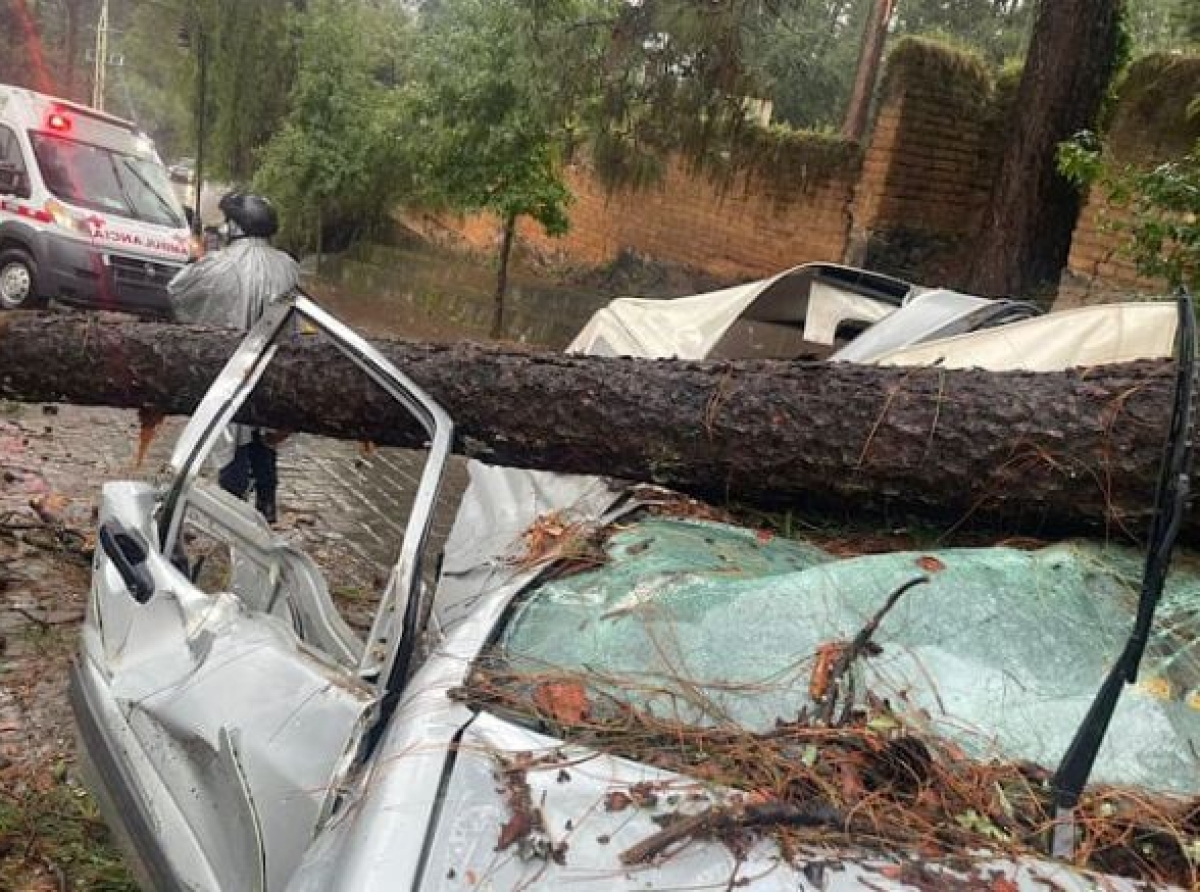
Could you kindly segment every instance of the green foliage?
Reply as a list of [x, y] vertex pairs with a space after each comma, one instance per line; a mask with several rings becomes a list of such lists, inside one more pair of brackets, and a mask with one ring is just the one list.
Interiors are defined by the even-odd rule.
[[867, 9], [865, 2], [833, 3], [827, 0], [786, 3], [778, 16], [756, 21], [749, 42], [751, 51], [748, 64], [758, 81], [757, 94], [772, 100], [774, 119], [800, 129], [840, 126], [851, 91]]
[[941, 40], [924, 37], [906, 37], [897, 42], [889, 55], [881, 91], [886, 96], [909, 91], [914, 86], [924, 84], [934, 85], [941, 95], [958, 97], [967, 105], [982, 107], [991, 100], [994, 88], [991, 70], [978, 54], [970, 50], [949, 45]]
[[1096, 134], [1089, 131], [1085, 131], [1078, 134], [1072, 139], [1059, 145], [1057, 152], [1057, 166], [1060, 173], [1079, 188], [1086, 188], [1098, 181], [1106, 169], [1102, 153], [1102, 146]]
[[1173, 285], [1187, 284], [1191, 289], [1200, 291], [1200, 143], [1195, 150], [1179, 161], [1164, 163], [1149, 171], [1134, 174], [1121, 196], [1132, 210], [1134, 217], [1130, 233], [1139, 270], [1149, 275], [1165, 279]]
[[45, 864], [51, 864], [61, 871], [70, 888], [98, 892], [136, 892], [137, 887], [123, 865], [122, 860], [94, 803], [83, 791], [61, 778], [53, 782], [22, 790], [0, 791], [0, 888], [29, 888], [34, 875], [43, 872]]
[[[285, 110], [294, 69], [295, 39], [290, 27], [294, 10], [305, 5], [297, 0], [261, 0], [252, 4], [230, 0], [157, 0], [151, 3], [113, 4], [112, 49], [126, 59], [124, 65], [109, 72], [109, 107], [137, 121], [158, 140], [167, 157], [195, 153], [201, 62], [206, 66], [205, 168], [208, 175], [231, 180], [246, 180], [253, 174], [257, 153], [276, 130]], [[83, 42], [90, 46], [91, 31], [83, 31]]]
[[13, 84], [79, 101], [89, 101], [91, 88], [90, 64], [84, 59], [84, 46], [90, 47], [88, 29], [96, 20], [96, 0], [4, 0], [0, 5], [0, 38], [3, 42], [3, 50], [0, 54], [0, 83]]
[[755, 124], [749, 124], [715, 143], [709, 153], [700, 160], [701, 166], [719, 180], [730, 181], [740, 173], [754, 178], [781, 202], [791, 201], [838, 176], [850, 176], [857, 173], [861, 159], [861, 150], [858, 145], [835, 134], [795, 130], [786, 126], [761, 127]]
[[552, 54], [534, 9], [513, 0], [443, 0], [435, 14], [427, 14], [416, 44], [412, 79], [400, 90], [403, 150], [412, 167], [414, 197], [421, 202], [465, 212], [487, 210], [506, 220], [529, 216], [553, 235], [565, 233], [568, 223], [566, 208], [571, 196], [563, 178], [563, 161], [570, 139], [561, 75], [546, 61]]
[[[774, 100], [777, 119], [799, 127], [839, 126], [848, 101], [869, 6], [868, 0], [792, 0], [774, 4], [777, 14], [758, 29], [753, 40], [753, 69], [759, 74], [762, 85], [758, 94]], [[903, 0], [897, 4], [890, 35], [894, 42], [910, 36], [932, 37], [940, 46], [952, 46], [978, 58], [991, 69], [1009, 59], [1023, 56], [1030, 28], [1032, 3], [1025, 0]]]
[[240, 0], [199, 0], [191, 6], [193, 78], [198, 78], [199, 52], [207, 50], [207, 91], [208, 105], [206, 135], [209, 167], [214, 175], [237, 181], [248, 180], [254, 172], [256, 155], [276, 131], [287, 109], [288, 89], [295, 71], [295, 53], [290, 24], [294, 21], [291, 10], [306, 6], [298, 0], [257, 0], [251, 4]]
[[1139, 272], [1148, 277], [1162, 279], [1172, 286], [1186, 285], [1194, 291], [1200, 291], [1200, 141], [1184, 158], [1163, 163], [1149, 169], [1115, 163], [1104, 156], [1094, 134], [1084, 133], [1059, 147], [1058, 162], [1060, 171], [1078, 185], [1100, 189], [1112, 206], [1128, 211], [1128, 222], [1115, 222], [1110, 225], [1127, 238], [1124, 250], [1134, 261]]
[[281, 210], [284, 242], [296, 247], [320, 246], [324, 228], [332, 227], [361, 232], [383, 217], [396, 194], [402, 165], [393, 135], [397, 125], [396, 102], [378, 75], [387, 70], [401, 35], [401, 19], [358, 0], [311, 0], [304, 14], [292, 17], [297, 37], [297, 63], [286, 114], [280, 127], [263, 151], [254, 187], [272, 197]]
[[1192, 49], [1200, 45], [1200, 5], [1193, 0], [1127, 0], [1127, 23], [1135, 55], [1156, 52], [1167, 52]]
[[144, 4], [128, 10], [129, 19], [119, 22], [120, 30], [114, 37], [115, 50], [125, 58], [125, 66], [115, 70], [110, 92], [109, 107], [135, 121], [154, 138], [160, 153], [168, 159], [194, 154], [194, 108], [191, 100], [192, 86], [192, 66], [186, 49], [177, 45], [177, 31], [182, 17], [177, 9], [158, 5]]
[[1200, 93], [1200, 57], [1161, 52], [1145, 57], [1129, 66], [1115, 88], [1119, 98], [1107, 136], [1109, 148], [1117, 160], [1145, 164], [1177, 158], [1188, 152], [1200, 136], [1200, 116], [1189, 115], [1188, 106]]
[[993, 68], [1011, 59], [1024, 57], [1032, 23], [1032, 15], [1035, 5], [1031, 0], [954, 0], [901, 0], [897, 4], [895, 28], [898, 35], [921, 35], [937, 37], [943, 42], [977, 55]]

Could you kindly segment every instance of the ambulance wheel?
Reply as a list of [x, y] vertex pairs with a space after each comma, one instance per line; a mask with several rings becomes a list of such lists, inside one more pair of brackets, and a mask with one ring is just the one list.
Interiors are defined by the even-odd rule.
[[18, 248], [12, 248], [0, 252], [0, 309], [28, 308], [43, 303], [37, 295], [36, 284], [36, 263], [26, 252]]

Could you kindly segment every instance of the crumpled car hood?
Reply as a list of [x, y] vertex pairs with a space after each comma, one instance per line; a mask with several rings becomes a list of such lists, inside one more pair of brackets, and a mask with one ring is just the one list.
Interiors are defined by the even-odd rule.
[[[1095, 889], [1097, 881], [1061, 865], [1036, 861], [1006, 862], [983, 856], [970, 871], [901, 856], [894, 860], [836, 850], [809, 850], [790, 864], [771, 840], [754, 842], [740, 862], [730, 847], [718, 841], [689, 841], [649, 864], [623, 865], [621, 856], [662, 829], [655, 817], [675, 813], [694, 814], [732, 794], [688, 778], [622, 759], [571, 747], [485, 713], [476, 718], [460, 742], [436, 830], [429, 842], [421, 890], [556, 890], [573, 889], [634, 890], [727, 889], [779, 890], [948, 889]], [[1106, 889], [1133, 889], [1135, 884], [1109, 880]], [[514, 805], [526, 784], [528, 812]]]

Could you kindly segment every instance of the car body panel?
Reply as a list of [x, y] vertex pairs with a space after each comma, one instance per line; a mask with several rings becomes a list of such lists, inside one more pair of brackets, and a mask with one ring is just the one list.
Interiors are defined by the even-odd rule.
[[1001, 327], [965, 333], [877, 353], [872, 360], [881, 365], [905, 366], [936, 365], [945, 368], [980, 368], [992, 371], [1015, 370], [1037, 372], [1061, 371], [1070, 368], [1112, 364], [1147, 359], [1169, 359], [1174, 355], [1178, 318], [1177, 309], [1172, 301], [1143, 301], [1081, 307], [1014, 322]]
[[[98, 549], [73, 704], [95, 748], [102, 802], [122, 803], [138, 812], [124, 821], [148, 873], [183, 889], [282, 889], [338, 796], [341, 783], [357, 765], [371, 730], [385, 721], [389, 676], [414, 645], [403, 624], [419, 593], [420, 556], [453, 430], [443, 411], [361, 339], [301, 296], [276, 300], [235, 353], [182, 434], [163, 486], [117, 482], [104, 487], [99, 518], [103, 547]], [[295, 335], [297, 317], [330, 337], [367, 376], [393, 394], [427, 427], [433, 446], [418, 487], [419, 491], [372, 634], [362, 641], [341, 621], [313, 562], [275, 536], [255, 509], [199, 476], [207, 457], [273, 357], [280, 339]], [[197, 587], [188, 549], [197, 534], [214, 538], [228, 554], [227, 589], [210, 593]], [[148, 594], [134, 590], [118, 560], [116, 541], [135, 542], [142, 553], [136, 564], [150, 584]]]
[[708, 293], [670, 299], [618, 298], [595, 313], [568, 347], [567, 352], [692, 360], [711, 359], [827, 359], [863, 363], [908, 346], [1014, 322], [1041, 313], [1034, 305], [1019, 301], [981, 298], [942, 288], [925, 288], [885, 276], [827, 263], [808, 263], [769, 278]]
[[[847, 892], [866, 888], [903, 889], [911, 887], [895, 879], [906, 859], [844, 849], [815, 847], [790, 864], [770, 839], [759, 839], [738, 855], [720, 840], [693, 840], [652, 863], [624, 866], [619, 855], [660, 832], [664, 816], [693, 815], [742, 795], [634, 762], [568, 746], [484, 713], [470, 725], [463, 736], [444, 797], [447, 804], [428, 849], [429, 857], [418, 888], [422, 890], [480, 889], [493, 890], [527, 889], [535, 892], [570, 889], [657, 890], [742, 888], [765, 892]], [[1030, 859], [1014, 863], [984, 858], [970, 869], [926, 863], [934, 877], [971, 879], [997, 889], [1005, 879], [1019, 889], [1085, 890], [1094, 882], [1059, 865]], [[546, 826], [523, 841], [501, 849], [500, 836], [514, 814], [505, 787], [504, 769], [528, 763], [519, 773]], [[608, 808], [605, 801], [610, 794], [650, 788], [656, 801], [654, 805]], [[1111, 890], [1132, 889], [1133, 885], [1117, 881]], [[562, 851], [561, 864], [546, 852]]]
[[[325, 829], [289, 887], [292, 891], [409, 888], [426, 890], [531, 888], [679, 889], [738, 881], [738, 888], [799, 889], [912, 888], [896, 878], [906, 859], [838, 848], [813, 849], [810, 860], [795, 866], [783, 862], [772, 843], [758, 842], [739, 867], [732, 853], [718, 842], [696, 842], [654, 864], [633, 869], [621, 865], [618, 855], [661, 829], [654, 817], [728, 801], [732, 791], [564, 742], [485, 711], [472, 714], [454, 693], [466, 682], [473, 663], [514, 601], [528, 590], [528, 576], [492, 552], [478, 552], [475, 559], [496, 585], [473, 601], [471, 610], [457, 617], [421, 672], [415, 677], [369, 772], [357, 784], [346, 810]], [[968, 870], [958, 858], [955, 878], [993, 884], [1005, 879], [1021, 889], [1095, 889], [1101, 879], [1035, 858], [1014, 861], [982, 857]], [[501, 833], [514, 814], [505, 789], [505, 770], [519, 765], [547, 830], [500, 850]], [[607, 811], [605, 796], [649, 781], [665, 803], [660, 809]], [[635, 499], [597, 516], [618, 520], [622, 530], [636, 529], [622, 515], [639, 504]], [[1058, 574], [1062, 558], [1054, 549], [1046, 551], [1047, 574]], [[1134, 889], [1134, 883], [1105, 877], [1104, 889]], [[578, 628], [578, 616], [563, 614], [564, 635]], [[939, 696], [971, 699], [978, 692], [945, 690]], [[595, 588], [588, 578], [570, 577], [590, 592]], [[923, 708], [922, 695], [911, 688], [916, 712]], [[921, 863], [935, 871], [952, 869], [927, 859]], [[1139, 721], [1130, 714], [1131, 733], [1137, 738]], [[466, 554], [460, 550], [457, 573], [463, 573]], [[957, 552], [933, 553], [952, 563]], [[563, 864], [546, 853], [564, 850]], [[1090, 567], [1093, 559], [1084, 554], [1078, 567]], [[1135, 759], [1130, 753], [1116, 753], [1115, 761]], [[884, 667], [883, 676], [895, 676], [895, 667]], [[813, 871], [823, 878], [820, 887], [811, 879]], [[811, 597], [828, 603], [831, 594]], [[1153, 708], [1154, 697], [1139, 696]], [[970, 666], [962, 677], [976, 678]], [[903, 564], [914, 555], [893, 558]]]
[[[602, 752], [579, 748], [492, 710], [469, 707], [462, 690], [482, 652], [497, 641], [516, 604], [538, 589], [559, 553], [552, 549], [530, 560], [525, 533], [543, 517], [600, 528], [681, 496], [616, 481], [469, 465], [470, 483], [450, 533], [423, 640], [424, 658], [415, 672], [413, 618], [424, 614], [419, 581], [420, 556], [453, 430], [445, 413], [369, 345], [302, 297], [275, 304], [234, 354], [179, 440], [164, 486], [113, 484], [106, 487], [100, 517], [146, 542], [154, 594], [144, 604], [132, 597], [106, 550], [99, 550], [73, 698], [110, 820], [123, 827], [154, 886], [204, 891], [234, 888], [294, 892], [483, 889], [675, 889], [702, 886], [771, 889], [913, 889], [902, 868], [916, 864], [953, 881], [1009, 883], [1022, 890], [1095, 888], [1099, 880], [1061, 865], [977, 854], [967, 866], [839, 848], [814, 850], [801, 862], [786, 861], [770, 841], [755, 842], [740, 862], [719, 843], [696, 841], [647, 867], [625, 867], [618, 855], [658, 830], [652, 808], [609, 812], [605, 794], [646, 780], [681, 793], [685, 808], [726, 801], [738, 793]], [[431, 457], [371, 634], [362, 640], [340, 622], [314, 563], [280, 542], [250, 507], [214, 489], [199, 473], [206, 458], [299, 316], [315, 324], [426, 426], [431, 436]], [[205, 594], [180, 570], [179, 550], [187, 548], [183, 513], [192, 510], [202, 530], [234, 544], [229, 590]], [[506, 772], [517, 765], [545, 822], [545, 833], [503, 843], [501, 832], [513, 816]], [[836, 627], [812, 634], [845, 635], [870, 609], [857, 602]], [[1105, 877], [1106, 889], [1132, 889], [1134, 884]], [[841, 585], [836, 582], [818, 601], [828, 606]]]
[[699, 295], [670, 299], [618, 298], [595, 314], [567, 348], [567, 352], [683, 359], [724, 358], [772, 358], [800, 352], [829, 352], [843, 323], [872, 324], [892, 314], [914, 290], [912, 285], [889, 277], [832, 264], [814, 263], [796, 267], [766, 279]]

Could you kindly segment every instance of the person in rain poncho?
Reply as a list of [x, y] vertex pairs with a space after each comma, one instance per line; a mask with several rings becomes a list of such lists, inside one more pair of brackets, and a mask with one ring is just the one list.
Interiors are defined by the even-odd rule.
[[[218, 205], [225, 218], [227, 247], [209, 254], [180, 271], [167, 287], [176, 321], [248, 330], [257, 322], [271, 301], [292, 292], [299, 282], [299, 265], [286, 253], [271, 246], [269, 239], [278, 231], [278, 216], [267, 198], [244, 192], [231, 192], [223, 197]], [[253, 482], [256, 507], [270, 524], [276, 521], [277, 457], [274, 439], [269, 432], [232, 423], [219, 442], [212, 456], [220, 468], [219, 481], [222, 487], [240, 498], [246, 498]]]

